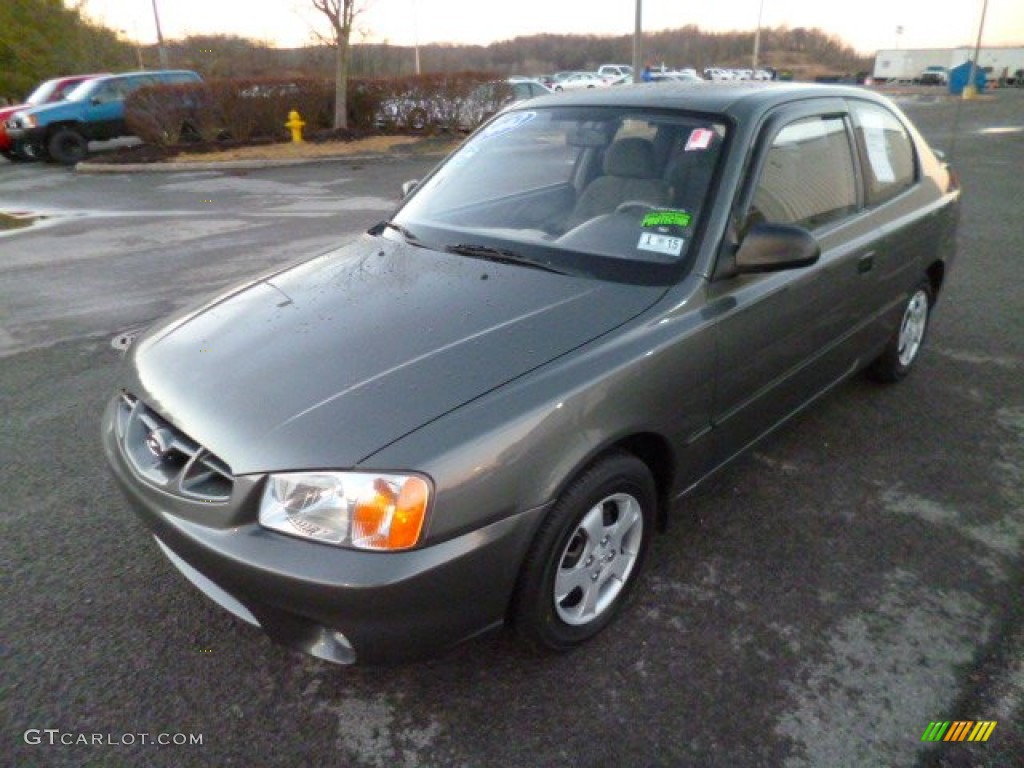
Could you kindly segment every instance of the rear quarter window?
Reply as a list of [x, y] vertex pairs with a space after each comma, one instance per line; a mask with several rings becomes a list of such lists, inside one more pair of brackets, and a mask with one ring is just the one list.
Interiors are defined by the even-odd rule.
[[917, 163], [913, 142], [902, 123], [888, 110], [878, 105], [866, 103], [852, 103], [851, 107], [857, 144], [865, 167], [865, 186], [866, 202], [868, 206], [875, 206], [890, 200], [914, 185], [917, 180]]

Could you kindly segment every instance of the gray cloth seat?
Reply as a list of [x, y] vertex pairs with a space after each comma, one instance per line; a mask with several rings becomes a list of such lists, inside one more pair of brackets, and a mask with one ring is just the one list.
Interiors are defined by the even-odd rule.
[[606, 150], [603, 165], [604, 175], [597, 177], [584, 189], [566, 223], [566, 231], [599, 215], [613, 212], [620, 204], [630, 201], [638, 201], [648, 203], [653, 207], [665, 205], [669, 198], [669, 187], [661, 178], [656, 165], [653, 144], [645, 138], [630, 137], [616, 140]]

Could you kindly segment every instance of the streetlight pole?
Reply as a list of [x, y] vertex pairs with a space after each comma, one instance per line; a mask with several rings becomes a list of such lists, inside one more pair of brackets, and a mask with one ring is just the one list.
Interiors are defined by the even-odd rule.
[[760, 34], [761, 30], [764, 0], [760, 0], [753, 50], [752, 59], [752, 69], [756, 71], [758, 68], [760, 44]]
[[642, 0], [636, 0], [635, 11], [635, 27], [634, 31], [632, 63], [633, 71], [633, 82], [637, 83], [641, 82], [642, 70]]
[[152, 6], [156, 28], [158, 45], [159, 58], [161, 69], [169, 69], [167, 50], [164, 43], [157, 6], [157, 0], [152, 0]]

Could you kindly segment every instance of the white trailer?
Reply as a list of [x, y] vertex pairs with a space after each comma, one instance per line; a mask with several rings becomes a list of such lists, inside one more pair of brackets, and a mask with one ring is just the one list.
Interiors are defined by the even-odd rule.
[[[899, 49], [879, 50], [876, 54], [872, 77], [879, 81], [902, 80], [915, 80], [928, 66], [942, 66], [948, 70], [970, 59], [973, 55], [974, 47], [965, 46], [951, 49]], [[984, 47], [980, 50], [978, 65], [985, 69], [991, 67], [990, 77], [997, 79], [1004, 76], [1012, 79], [1016, 71], [1024, 68], [1024, 47]]]

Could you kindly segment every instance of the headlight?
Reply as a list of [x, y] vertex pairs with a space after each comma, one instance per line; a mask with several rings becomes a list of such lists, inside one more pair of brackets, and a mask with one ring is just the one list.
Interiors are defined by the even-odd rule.
[[419, 541], [430, 495], [430, 486], [424, 478], [413, 475], [343, 472], [274, 474], [269, 477], [261, 500], [259, 521], [264, 527], [284, 533], [335, 545], [374, 550], [398, 550], [410, 548]]
[[37, 126], [37, 118], [35, 115], [24, 113], [16, 113], [11, 123], [17, 127], [26, 128], [33, 128]]

